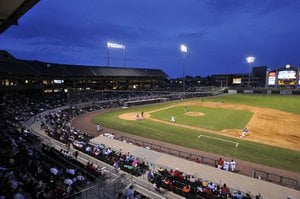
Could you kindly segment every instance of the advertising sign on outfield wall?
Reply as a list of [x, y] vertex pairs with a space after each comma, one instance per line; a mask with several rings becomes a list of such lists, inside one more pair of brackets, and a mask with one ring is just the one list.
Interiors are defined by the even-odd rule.
[[237, 94], [237, 90], [228, 90], [228, 93], [231, 94]]
[[247, 94], [253, 94], [253, 90], [244, 90], [244, 93]]
[[276, 76], [275, 78], [276, 74], [275, 72], [270, 72], [268, 78], [268, 85], [275, 85], [275, 84]]

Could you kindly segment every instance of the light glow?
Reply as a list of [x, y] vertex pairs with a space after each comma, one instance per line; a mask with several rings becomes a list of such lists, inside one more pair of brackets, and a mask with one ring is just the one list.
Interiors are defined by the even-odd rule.
[[187, 53], [187, 46], [186, 46], [182, 44], [180, 47], [181, 48], [181, 52], [183, 52]]
[[251, 56], [250, 56], [246, 58], [247, 63], [251, 64], [252, 63], [255, 61], [255, 57]]

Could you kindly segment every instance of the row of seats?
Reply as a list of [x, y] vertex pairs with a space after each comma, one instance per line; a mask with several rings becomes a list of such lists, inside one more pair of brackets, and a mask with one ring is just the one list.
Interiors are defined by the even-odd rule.
[[156, 171], [148, 171], [148, 181], [152, 183], [158, 191], [161, 187], [162, 188], [188, 198], [194, 199], [195, 198], [207, 198], [222, 199], [233, 198], [233, 199], [240, 198], [249, 199], [252, 197], [248, 194], [244, 194], [237, 190], [233, 192], [227, 187], [225, 183], [222, 185], [218, 185], [212, 182], [205, 180], [200, 179], [199, 177], [188, 174], [185, 174], [177, 169], [173, 170], [168, 170], [161, 167]]

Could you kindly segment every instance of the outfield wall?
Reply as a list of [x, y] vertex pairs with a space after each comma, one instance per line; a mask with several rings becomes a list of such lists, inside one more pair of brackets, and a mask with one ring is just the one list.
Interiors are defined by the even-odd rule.
[[245, 89], [241, 88], [239, 89], [228, 89], [224, 91], [225, 93], [232, 94], [264, 94], [273, 95], [271, 94], [278, 95], [300, 95], [300, 90], [296, 89], [297, 90], [287, 89]]

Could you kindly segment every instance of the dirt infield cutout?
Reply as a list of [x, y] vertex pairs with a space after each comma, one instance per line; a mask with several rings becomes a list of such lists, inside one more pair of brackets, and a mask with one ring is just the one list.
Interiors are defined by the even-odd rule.
[[185, 112], [184, 114], [188, 116], [197, 117], [204, 116], [205, 114], [201, 112]]
[[[137, 120], [138, 113], [141, 120], [145, 119], [176, 126], [218, 134], [236, 138], [240, 138], [242, 131], [241, 129], [224, 129], [220, 131], [198, 127], [190, 126], [182, 124], [176, 123], [172, 123], [152, 118], [150, 116], [151, 113], [167, 109], [178, 106], [201, 106], [215, 108], [222, 108], [236, 110], [244, 110], [249, 111], [254, 113], [247, 125], [249, 132], [245, 139], [256, 142], [261, 143], [272, 145], [295, 150], [300, 151], [300, 135], [299, 131], [300, 127], [300, 115], [295, 114], [273, 109], [268, 108], [258, 107], [243, 105], [224, 103], [212, 102], [206, 102], [193, 101], [189, 102], [185, 102], [178, 104], [144, 113], [144, 117], [141, 117], [141, 113], [133, 112], [119, 115], [119, 119], [130, 120]], [[187, 112], [184, 114], [191, 116], [204, 116], [204, 114], [200, 112]]]
[[139, 120], [147, 118], [151, 117], [149, 116], [151, 115], [147, 112], [144, 113], [142, 118], [141, 113], [142, 112], [131, 112], [129, 113], [125, 113], [118, 116], [120, 119], [132, 121], [135, 120]]

